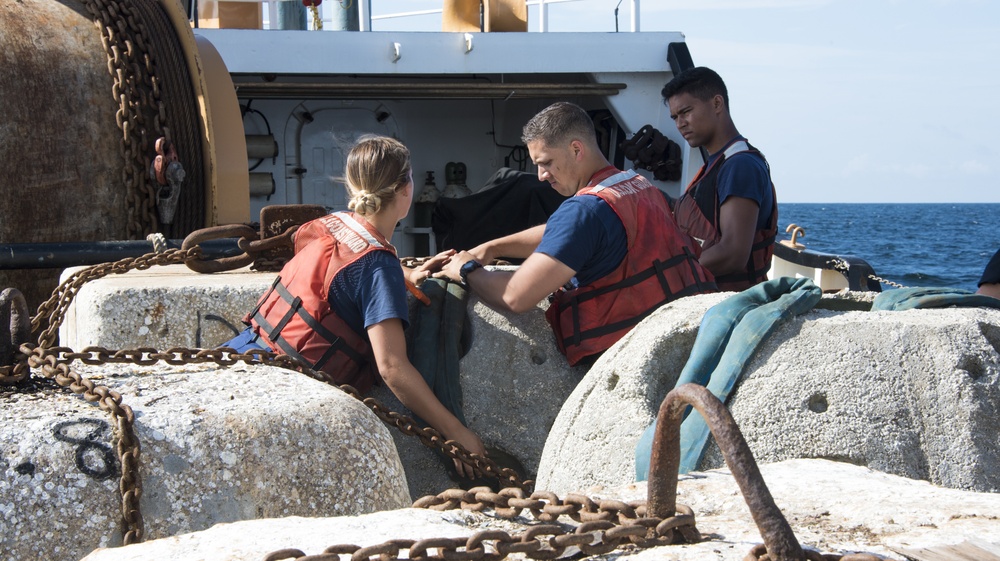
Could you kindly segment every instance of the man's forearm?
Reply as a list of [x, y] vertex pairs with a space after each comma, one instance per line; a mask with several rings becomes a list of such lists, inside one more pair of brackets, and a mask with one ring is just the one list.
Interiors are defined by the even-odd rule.
[[518, 313], [524, 310], [514, 308], [513, 304], [517, 304], [508, 298], [507, 291], [510, 281], [513, 276], [513, 271], [501, 271], [478, 269], [467, 276], [468, 284], [472, 291], [490, 306], [499, 309]]
[[[480, 246], [491, 259], [505, 257], [519, 259], [525, 259], [533, 253], [540, 243], [546, 226], [542, 224], [486, 243]], [[481, 252], [477, 257], [484, 257]], [[478, 251], [472, 250], [473, 255]]]

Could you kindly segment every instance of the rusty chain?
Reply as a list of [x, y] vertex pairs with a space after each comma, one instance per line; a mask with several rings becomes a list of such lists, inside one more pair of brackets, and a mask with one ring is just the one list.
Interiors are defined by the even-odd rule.
[[[273, 552], [264, 557], [264, 561], [279, 561], [287, 559], [322, 559], [339, 560], [341, 555], [347, 555], [354, 561], [367, 561], [377, 556], [380, 561], [448, 559], [500, 561], [513, 553], [520, 553], [531, 559], [546, 560], [559, 558], [573, 545], [586, 555], [602, 555], [627, 544], [643, 548], [701, 541], [692, 510], [684, 505], [677, 505], [677, 514], [664, 518], [647, 516], [645, 502], [627, 503], [614, 500], [595, 501], [583, 495], [571, 494], [562, 499], [550, 492], [536, 492], [527, 497], [521, 488], [506, 488], [496, 492], [487, 487], [477, 487], [469, 490], [449, 489], [439, 494], [420, 498], [413, 506], [441, 511], [459, 508], [476, 512], [491, 512], [497, 517], [513, 520], [527, 510], [539, 524], [529, 525], [525, 531], [512, 534], [501, 530], [480, 531], [467, 538], [433, 538], [418, 540], [393, 540], [365, 547], [349, 544], [339, 544], [328, 547], [319, 556], [308, 556], [298, 549], [286, 549]], [[577, 522], [576, 526], [558, 523], [560, 516], [566, 516]], [[428, 552], [433, 549], [438, 550], [435, 556]], [[403, 550], [408, 551], [405, 557], [400, 555]]]
[[[84, 3], [101, 32], [101, 39], [108, 56], [108, 70], [113, 80], [112, 96], [118, 104], [116, 123], [122, 134], [120, 146], [123, 157], [122, 183], [126, 188], [127, 231], [130, 239], [141, 239], [159, 228], [154, 207], [156, 195], [148, 177], [151, 146], [150, 125], [155, 134], [170, 139], [170, 130], [164, 127], [165, 107], [160, 97], [160, 84], [156, 74], [152, 58], [147, 49], [146, 30], [141, 18], [137, 18], [129, 4], [120, 0], [88, 0]], [[145, 121], [152, 114], [152, 124]]]
[[27, 355], [27, 362], [33, 368], [39, 368], [45, 377], [53, 380], [60, 386], [83, 396], [86, 401], [98, 404], [100, 408], [111, 415], [118, 439], [116, 446], [116, 453], [121, 466], [121, 477], [119, 481], [119, 487], [123, 525], [123, 543], [127, 545], [142, 541], [144, 534], [144, 525], [140, 510], [140, 500], [143, 492], [139, 472], [140, 443], [136, 436], [134, 426], [134, 413], [128, 405], [124, 405], [120, 394], [104, 386], [98, 385], [76, 373], [66, 363], [60, 363], [51, 349], [39, 348], [26, 344], [21, 346], [21, 350]]
[[519, 474], [508, 468], [501, 468], [491, 459], [471, 453], [456, 441], [446, 440], [436, 429], [421, 427], [411, 418], [385, 408], [377, 399], [364, 397], [350, 385], [337, 385], [328, 374], [313, 369], [291, 357], [270, 352], [254, 350], [246, 353], [237, 353], [231, 349], [192, 349], [176, 347], [163, 352], [150, 348], [126, 350], [110, 350], [99, 347], [87, 347], [80, 353], [66, 347], [55, 346], [58, 330], [70, 305], [82, 286], [88, 282], [113, 274], [121, 274], [154, 266], [194, 262], [200, 260], [202, 253], [200, 246], [183, 249], [174, 249], [92, 266], [73, 273], [56, 288], [49, 299], [42, 303], [30, 323], [30, 333], [35, 333], [46, 322], [48, 327], [38, 335], [37, 345], [21, 343], [14, 366], [0, 365], [0, 384], [12, 384], [24, 381], [32, 368], [38, 368], [44, 377], [55, 380], [59, 386], [80, 394], [88, 401], [95, 402], [112, 417], [118, 438], [116, 450], [122, 471], [119, 487], [122, 499], [123, 541], [126, 545], [142, 541], [144, 529], [139, 503], [142, 493], [139, 466], [140, 446], [134, 431], [134, 416], [130, 407], [121, 403], [121, 395], [103, 386], [94, 384], [71, 369], [70, 364], [76, 360], [88, 365], [124, 363], [146, 366], [162, 362], [172, 365], [194, 364], [211, 362], [225, 367], [238, 363], [270, 365], [300, 372], [321, 381], [334, 385], [365, 404], [383, 422], [421, 440], [426, 445], [474, 467], [479, 473], [529, 491], [533, 482], [522, 480]]

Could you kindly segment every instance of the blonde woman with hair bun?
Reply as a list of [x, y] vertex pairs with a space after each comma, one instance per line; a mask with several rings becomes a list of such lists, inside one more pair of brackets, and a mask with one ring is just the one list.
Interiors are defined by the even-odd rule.
[[[481, 439], [444, 406], [408, 359], [404, 331], [409, 319], [404, 273], [412, 279], [425, 277], [451, 255], [447, 252], [435, 257], [419, 270], [405, 273], [390, 241], [397, 223], [408, 214], [414, 191], [409, 151], [402, 143], [389, 137], [367, 136], [360, 138], [347, 156], [343, 181], [348, 191], [350, 212], [336, 212], [302, 225], [295, 235], [295, 256], [285, 265], [274, 284], [244, 321], [251, 327], [225, 345], [239, 351], [261, 348], [293, 356], [331, 375], [337, 383], [352, 385], [363, 393], [382, 380], [406, 407], [449, 440], [457, 441], [472, 453], [486, 455]], [[454, 460], [459, 475], [475, 477], [472, 467]]]

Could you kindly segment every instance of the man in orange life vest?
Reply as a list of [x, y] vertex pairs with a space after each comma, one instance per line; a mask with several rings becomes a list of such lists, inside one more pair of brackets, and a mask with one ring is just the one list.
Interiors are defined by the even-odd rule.
[[730, 114], [727, 88], [719, 75], [706, 67], [697, 67], [678, 73], [662, 90], [663, 98], [680, 133], [693, 148], [704, 147], [709, 154], [708, 160], [680, 198], [672, 205], [677, 223], [683, 231], [698, 240], [702, 247], [700, 262], [714, 274], [720, 290], [741, 291], [765, 280], [770, 265], [777, 225], [777, 200], [765, 157], [737, 131]]
[[[453, 256], [443, 269], [443, 275], [465, 282], [473, 292], [494, 307], [520, 313], [529, 310], [555, 291], [546, 316], [555, 331], [557, 344], [572, 366], [607, 349], [659, 306], [682, 296], [715, 291], [712, 275], [698, 261], [698, 246], [679, 231], [661, 192], [644, 178], [633, 171], [622, 172], [610, 165], [598, 146], [592, 119], [581, 107], [568, 103], [556, 103], [541, 111], [524, 126], [522, 138], [538, 171], [538, 176], [563, 196], [570, 196], [543, 225], [491, 241]], [[524, 258], [524, 262], [515, 272], [484, 270], [481, 265], [497, 257]]]

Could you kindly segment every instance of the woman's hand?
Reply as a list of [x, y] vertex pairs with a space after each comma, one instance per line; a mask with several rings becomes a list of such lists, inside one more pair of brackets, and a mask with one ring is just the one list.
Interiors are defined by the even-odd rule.
[[[444, 435], [450, 440], [454, 440], [460, 444], [470, 452], [485, 457], [486, 453], [484, 446], [480, 438], [473, 432], [466, 427], [460, 425], [453, 435]], [[460, 476], [471, 479], [480, 476], [473, 467], [457, 459], [453, 459], [457, 471]]]

